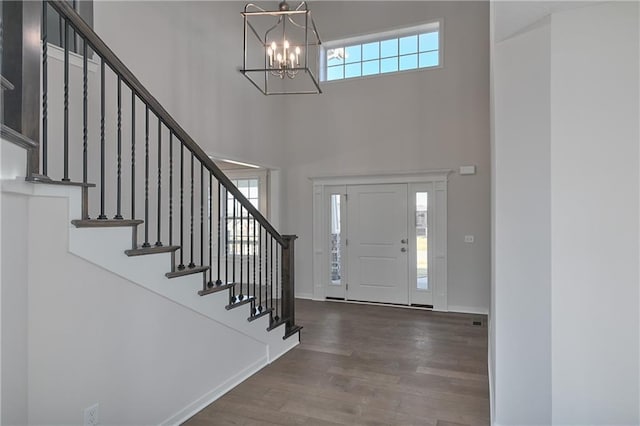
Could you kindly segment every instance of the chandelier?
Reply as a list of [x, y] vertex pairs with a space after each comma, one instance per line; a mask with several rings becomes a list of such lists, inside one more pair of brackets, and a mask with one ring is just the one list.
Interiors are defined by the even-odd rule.
[[246, 4], [242, 13], [244, 24], [244, 48], [243, 65], [240, 71], [249, 81], [265, 95], [304, 94], [320, 94], [321, 90], [316, 77], [319, 63], [319, 47], [321, 43], [310, 10], [304, 1], [293, 9], [286, 0], [279, 3], [278, 10], [268, 11], [252, 3]]

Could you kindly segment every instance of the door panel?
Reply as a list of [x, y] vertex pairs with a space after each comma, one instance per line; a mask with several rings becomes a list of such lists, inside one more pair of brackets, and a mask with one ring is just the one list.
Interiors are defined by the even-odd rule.
[[347, 299], [389, 303], [408, 304], [407, 267], [407, 184], [391, 184], [387, 185], [363, 185], [347, 186], [348, 201], [347, 216], [349, 234], [347, 248], [349, 277], [347, 295]]

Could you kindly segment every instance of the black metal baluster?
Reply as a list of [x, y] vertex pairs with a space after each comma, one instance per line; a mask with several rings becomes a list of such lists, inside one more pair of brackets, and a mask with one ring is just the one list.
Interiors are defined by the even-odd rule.
[[261, 313], [263, 309], [262, 304], [262, 225], [260, 225], [258, 232], [259, 241], [258, 242], [258, 269], [259, 267], [258, 276], [258, 288], [259, 292], [258, 294], [259, 300], [259, 304], [258, 311]]
[[149, 106], [145, 104], [145, 199], [144, 240], [142, 247], [150, 247], [149, 238]]
[[251, 284], [250, 273], [251, 269], [250, 246], [250, 214], [248, 210], [245, 218], [246, 224], [245, 245], [246, 255], [246, 274], [247, 292], [246, 290], [248, 296], [252, 296], [251, 289]]
[[269, 234], [270, 238], [270, 249], [271, 255], [269, 268], [270, 274], [270, 281], [269, 279], [270, 284], [271, 304], [272, 309], [274, 307], [274, 303], [276, 304], [276, 311], [277, 309], [277, 302], [274, 302], [273, 276], [273, 260], [274, 256], [273, 251], [273, 236]]
[[200, 255], [201, 265], [205, 265], [204, 252], [204, 167], [201, 161], [200, 174]]
[[191, 188], [190, 195], [190, 262], [188, 266], [189, 268], [193, 268], [196, 266], [194, 262], [194, 155], [192, 151], [191, 156], [191, 164], [190, 183], [191, 181], [190, 190]]
[[181, 142], [180, 147], [180, 263], [177, 269], [180, 270], [185, 270], [184, 259], [184, 221], [183, 223], [184, 215], [184, 169], [184, 146]]
[[244, 246], [243, 253], [246, 252], [244, 260], [246, 264], [246, 295], [249, 296], [251, 295], [250, 288], [250, 276], [249, 274], [250, 270], [249, 247], [248, 243], [249, 229], [249, 213], [247, 209], [246, 216], [243, 220], [243, 230], [245, 222], [247, 226], [246, 228], [243, 240], [244, 242]]
[[275, 284], [276, 286], [276, 297], [278, 297], [275, 307], [276, 311], [275, 312], [275, 318], [274, 318], [276, 322], [280, 320], [278, 306], [281, 302], [282, 304], [282, 299], [280, 296], [278, 282], [279, 273], [277, 272], [279, 271], [278, 264], [278, 257], [279, 259], [278, 248], [279, 245], [276, 241], [275, 247], [276, 251], [275, 258], [276, 282]]
[[64, 119], [63, 142], [63, 176], [62, 181], [70, 181], [69, 176], [69, 39], [68, 41], [69, 23], [65, 18], [64, 23]]
[[163, 245], [161, 241], [161, 178], [162, 156], [161, 141], [162, 121], [158, 115], [158, 157], [157, 190], [157, 240], [155, 244], [156, 247], [160, 247]]
[[[236, 257], [236, 200], [234, 195], [233, 200], [233, 209], [232, 230], [233, 234], [232, 239], [232, 279], [233, 283], [237, 283], [236, 278], [235, 271], [236, 261], [235, 263]], [[235, 298], [235, 290], [236, 284], [233, 287], [233, 295]], [[240, 292], [241, 294], [241, 289]]]
[[270, 306], [269, 293], [268, 268], [269, 264], [269, 253], [268, 238], [268, 234], [266, 228], [265, 229], [265, 271], [265, 309], [269, 309]]
[[[228, 253], [229, 246], [228, 223], [228, 192], [225, 186], [224, 193], [225, 206], [224, 213], [225, 211], [224, 220], [224, 236], [225, 242], [224, 240], [225, 252], [225, 283], [229, 283], [228, 270]], [[234, 290], [232, 287], [232, 293]]]
[[135, 143], [136, 135], [135, 131], [136, 127], [136, 114], [135, 116], [136, 106], [135, 104], [136, 98], [135, 92], [132, 88], [131, 93], [131, 121], [131, 177], [131, 219], [135, 221], [135, 153]]
[[101, 58], [101, 127], [100, 131], [101, 133], [100, 137], [101, 151], [100, 187], [100, 214], [97, 219], [105, 220], [108, 218], [105, 214], [105, 108], [106, 110], [105, 101], [105, 62], [104, 58]]
[[[73, 35], [73, 52], [76, 53], [78, 52], [77, 45], [77, 35], [75, 29], [72, 29]], [[77, 4], [77, 0], [73, 0], [72, 5], [73, 5], [73, 9], [77, 11], [78, 9]]]
[[123, 219], [121, 212], [121, 145], [122, 140], [121, 127], [121, 121], [122, 123], [121, 114], [121, 78], [118, 74], [117, 81], [117, 201], [117, 212], [114, 219]]
[[[86, 40], [83, 44], [83, 183], [88, 184], [88, 49], [87, 44]], [[88, 189], [85, 185], [83, 189], [83, 194], [82, 219], [89, 219], [88, 210]]]
[[59, 41], [62, 42], [63, 38], [63, 20], [62, 15], [58, 13], [58, 31]]
[[173, 134], [170, 129], [169, 138], [169, 245], [171, 246], [173, 242]]
[[240, 205], [240, 213], [239, 211], [240, 219], [240, 275], [240, 301], [244, 299], [243, 284], [243, 261], [244, 257], [243, 244], [243, 209], [244, 209], [242, 205]]
[[48, 168], [48, 155], [48, 98], [48, 29], [47, 22], [48, 2], [44, 0], [43, 4], [41, 37], [43, 46], [42, 47], [42, 122], [42, 174], [46, 176]]
[[[208, 224], [209, 244], [209, 276], [208, 287], [211, 288], [214, 284], [212, 279], [213, 269], [212, 261], [213, 259], [212, 242], [213, 234], [213, 221], [213, 197], [212, 174], [209, 170], [209, 201], [208, 206], [209, 220]], [[219, 263], [219, 257], [218, 260]], [[219, 277], [219, 271], [218, 274]]]
[[222, 285], [221, 276], [221, 247], [222, 243], [221, 224], [221, 209], [222, 197], [221, 184], [218, 180], [218, 195], [217, 218], [218, 244], [217, 251], [217, 276], [216, 285]]
[[[256, 260], [257, 256], [256, 249], [256, 220], [257, 219], [253, 218], [253, 230], [252, 235], [253, 239], [252, 243], [253, 249], [253, 294], [254, 298], [257, 296], [256, 291]], [[258, 313], [257, 309], [253, 312]]]

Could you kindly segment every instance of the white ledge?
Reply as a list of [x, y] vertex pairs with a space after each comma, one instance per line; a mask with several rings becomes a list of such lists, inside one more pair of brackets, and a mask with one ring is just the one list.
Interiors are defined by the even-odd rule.
[[361, 174], [334, 175], [324, 176], [308, 177], [316, 185], [351, 184], [404, 183], [421, 182], [448, 181], [448, 175], [454, 171], [451, 169], [435, 169], [433, 170], [411, 171], [383, 172], [363, 175]]

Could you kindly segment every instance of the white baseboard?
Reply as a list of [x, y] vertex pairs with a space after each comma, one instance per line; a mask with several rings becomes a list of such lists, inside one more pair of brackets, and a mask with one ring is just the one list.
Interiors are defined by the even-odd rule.
[[180, 425], [210, 404], [221, 397], [232, 389], [267, 365], [268, 358], [266, 355], [257, 361], [204, 395], [167, 419], [160, 424], [163, 425]]
[[299, 299], [312, 300], [313, 300], [313, 295], [310, 293], [296, 293], [295, 297]]
[[488, 315], [488, 309], [484, 308], [474, 307], [463, 306], [449, 305], [448, 308], [448, 312], [465, 313], [471, 314]]

